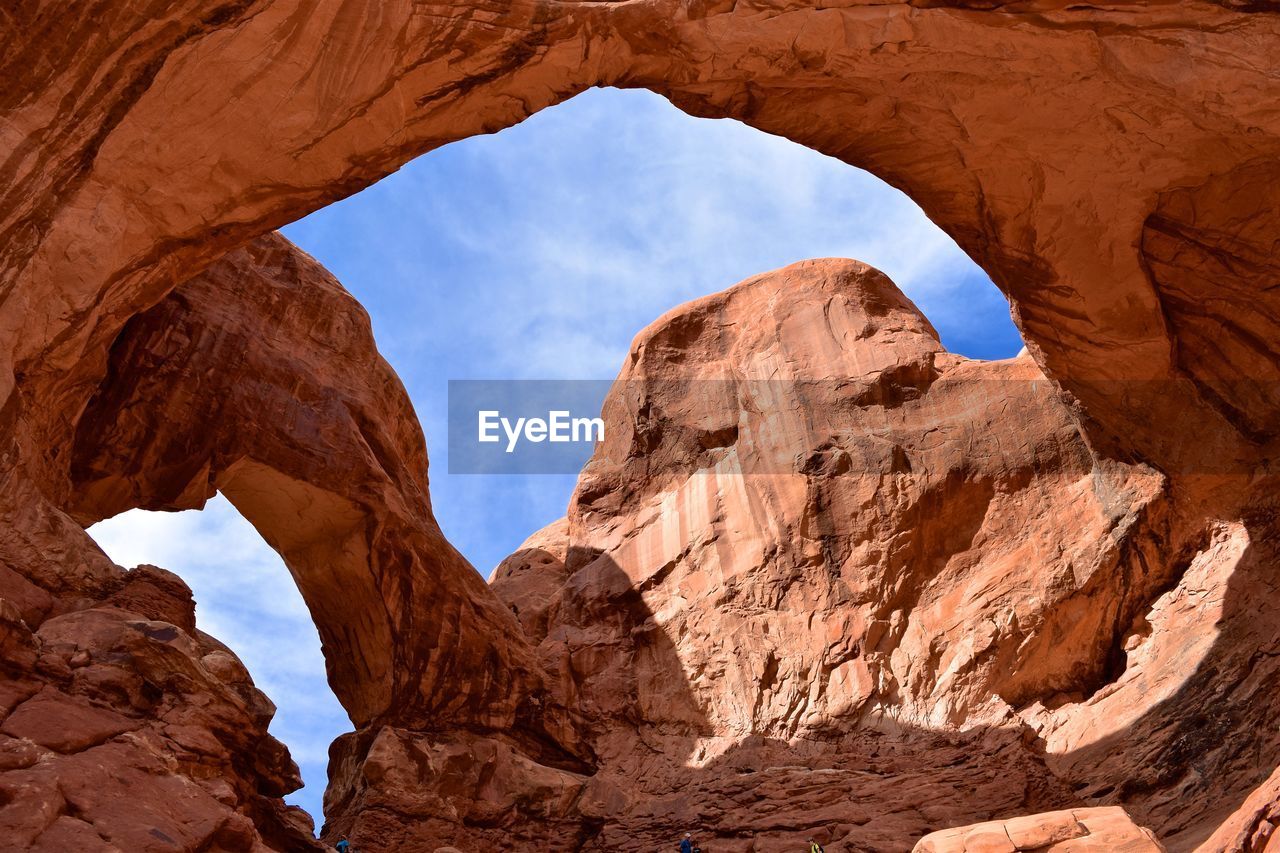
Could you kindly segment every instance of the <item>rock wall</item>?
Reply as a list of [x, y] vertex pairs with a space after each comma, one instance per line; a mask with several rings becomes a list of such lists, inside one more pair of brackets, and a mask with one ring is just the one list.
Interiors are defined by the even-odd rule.
[[279, 799], [303, 784], [285, 747], [266, 732], [276, 707], [254, 685], [242, 663], [223, 644], [196, 629], [190, 591], [172, 573], [142, 565], [112, 578], [100, 600], [83, 600], [40, 622], [30, 622], [10, 599], [0, 604], [0, 823], [12, 848], [42, 852], [144, 850], [316, 850], [311, 817]]
[[284, 557], [319, 627], [332, 686], [362, 732], [394, 724], [464, 730], [480, 745], [495, 738], [554, 766], [586, 771], [592, 759], [564, 706], [545, 700], [541, 674], [510, 613], [495, 601], [476, 572], [443, 538], [430, 512], [423, 438], [402, 385], [376, 352], [365, 311], [318, 265], [276, 235], [237, 250], [128, 323], [111, 348], [106, 375], [91, 398], [83, 402], [69, 459], [74, 499], [65, 528], [9, 528], [8, 541], [69, 569], [47, 586], [29, 561], [4, 569], [7, 659], [2, 748], [12, 755], [0, 780], [5, 792], [0, 821], [33, 849], [64, 850], [82, 836], [104, 849], [311, 849], [310, 819], [278, 798], [302, 784], [285, 748], [265, 733], [274, 709], [229, 650], [196, 629], [190, 593], [179, 580], [159, 569], [113, 567], [71, 518], [85, 525], [133, 507], [168, 510], [198, 507], [221, 490]]
[[[277, 799], [291, 778], [283, 757], [264, 769], [265, 707], [180, 608], [149, 609], [177, 586], [114, 568], [83, 534], [84, 523], [133, 506], [191, 507], [221, 487], [284, 555], [321, 627], [335, 688], [360, 730], [335, 748], [330, 798], [336, 827], [412, 848], [456, 839], [623, 844], [697, 818], [721, 835], [784, 832], [827, 808], [847, 839], [894, 849], [922, 830], [1021, 811], [1120, 801], [1181, 850], [1227, 821], [1205, 849], [1262, 850], [1276, 803], [1268, 788], [1244, 797], [1277, 764], [1271, 732], [1275, 633], [1265, 607], [1275, 566], [1277, 157], [1276, 10], [1270, 2], [846, 4], [520, 1], [488, 6], [384, 0], [93, 0], [69, 15], [63, 3], [26, 0], [0, 15], [0, 599], [5, 599], [6, 749], [17, 750], [0, 822], [31, 844], [175, 849], [308, 845]], [[868, 272], [784, 272], [789, 287], [876, 292], [883, 305], [850, 301], [836, 313], [871, 336], [867, 345], [794, 309], [798, 332], [822, 346], [797, 363], [781, 355], [803, 343], [761, 328], [739, 350], [711, 324], [670, 327], [639, 360], [662, 374], [682, 347], [742, 373], [709, 399], [683, 399], [677, 382], [645, 391], [669, 418], [655, 423], [619, 391], [609, 413], [635, 440], [608, 446], [585, 474], [563, 531], [549, 531], [502, 572], [525, 630], [438, 534], [426, 499], [425, 452], [396, 382], [373, 350], [358, 309], [311, 263], [265, 234], [450, 141], [499, 129], [596, 84], [653, 88], [693, 115], [732, 116], [871, 170], [907, 191], [1008, 293], [1031, 358], [980, 366], [941, 353], [924, 322]], [[716, 463], [763, 464], [771, 439], [724, 418], [758, 393], [750, 348], [818, 386], [786, 398], [807, 441], [801, 465], [769, 482], [719, 477]], [[140, 799], [95, 782], [81, 763], [109, 766], [183, 789]], [[154, 644], [178, 644], [175, 683], [146, 676]], [[327, 564], [351, 590], [350, 628], [336, 625]], [[181, 735], [174, 720], [198, 694], [220, 711]], [[813, 786], [784, 762], [798, 757], [844, 781]], [[47, 705], [78, 735], [64, 743], [39, 727]], [[974, 397], [975, 375], [1022, 390]], [[140, 816], [152, 798], [187, 816]], [[804, 632], [803, 610], [822, 613], [822, 634]], [[689, 514], [673, 531], [663, 500]], [[634, 677], [608, 669], [615, 660], [637, 660]]]
[[978, 363], [944, 352], [928, 322], [882, 274], [852, 261], [809, 261], [761, 276], [668, 314], [639, 335], [604, 411], [607, 439], [584, 470], [566, 519], [540, 533], [495, 572], [493, 589], [514, 606], [564, 697], [594, 724], [604, 822], [600, 850], [652, 849], [684, 823], [700, 828], [713, 850], [772, 849], [820, 831], [840, 849], [905, 850], [931, 828], [1055, 807], [1120, 804], [1179, 850], [1201, 842], [1280, 761], [1280, 742], [1265, 721], [1275, 715], [1280, 672], [1259, 650], [1278, 648], [1280, 625], [1264, 611], [1276, 539], [1269, 518], [1224, 523], [1183, 502], [1178, 484], [1150, 466], [1110, 462], [1091, 449], [1077, 419], [1030, 358]]

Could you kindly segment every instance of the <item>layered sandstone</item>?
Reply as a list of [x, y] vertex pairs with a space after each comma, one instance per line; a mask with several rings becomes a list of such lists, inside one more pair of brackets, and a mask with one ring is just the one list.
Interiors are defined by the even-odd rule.
[[237, 656], [216, 640], [196, 630], [190, 592], [175, 575], [143, 565], [117, 577], [107, 598], [47, 618], [33, 630], [12, 602], [0, 601], [0, 663], [5, 677], [0, 686], [0, 823], [12, 848], [32, 851], [203, 850], [319, 850], [312, 840], [312, 819], [299, 809], [286, 807], [280, 798], [303, 784], [285, 747], [266, 732], [276, 707], [257, 689]]
[[[265, 734], [265, 704], [191, 623], [172, 578], [122, 573], [89, 542], [81, 525], [133, 506], [190, 507], [221, 487], [285, 556], [323, 633], [334, 687], [360, 730], [337, 747], [330, 801], [336, 826], [410, 847], [458, 839], [629, 845], [695, 821], [728, 843], [790, 838], [801, 816], [854, 843], [895, 850], [926, 830], [1031, 811], [1120, 802], [1177, 850], [1212, 835], [1205, 850], [1259, 850], [1272, 843], [1274, 785], [1246, 796], [1275, 766], [1276, 629], [1265, 605], [1274, 587], [1277, 335], [1280, 127], [1274, 60], [1280, 17], [1269, 2], [808, 4], [518, 2], [490, 7], [408, 2], [101, 0], [69, 16], [63, 4], [32, 0], [0, 12], [0, 527], [9, 778], [0, 818], [22, 844], [184, 849], [306, 846], [304, 829], [278, 802], [293, 776]], [[666, 318], [608, 414], [633, 440], [609, 443], [585, 474], [567, 520], [505, 566], [500, 589], [527, 602], [517, 622], [440, 536], [430, 516], [423, 447], [402, 393], [373, 350], [360, 312], [315, 265], [264, 234], [451, 140], [499, 129], [595, 84], [651, 88], [695, 115], [735, 117], [871, 170], [908, 192], [1007, 292], [1032, 357], [982, 366], [943, 354], [924, 321], [866, 271], [783, 273], [797, 306], [779, 305], [806, 340], [747, 316], [745, 343], [713, 321], [738, 295]], [[681, 350], [730, 373], [705, 397], [673, 382]], [[845, 328], [812, 319], [814, 292], [877, 292], [839, 307]], [[819, 384], [771, 398], [764, 365]], [[790, 470], [771, 457], [777, 434], [805, 439]], [[102, 784], [88, 763], [131, 784]]]

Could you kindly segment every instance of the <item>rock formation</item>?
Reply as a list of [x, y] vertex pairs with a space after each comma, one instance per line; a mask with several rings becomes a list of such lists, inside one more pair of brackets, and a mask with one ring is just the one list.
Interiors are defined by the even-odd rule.
[[931, 833], [916, 846], [915, 853], [1015, 853], [1022, 851], [1042, 851], [1048, 853], [1156, 853], [1164, 849], [1148, 830], [1135, 826], [1121, 808], [1103, 808], [1067, 810]]
[[[564, 709], [546, 701], [529, 649], [513, 636], [513, 616], [489, 595], [477, 573], [444, 540], [429, 511], [423, 440], [404, 390], [375, 350], [365, 312], [321, 267], [274, 235], [235, 252], [129, 322], [111, 349], [105, 378], [82, 407], [68, 464], [74, 485], [70, 515], [85, 525], [130, 507], [177, 509], [196, 506], [221, 489], [283, 555], [320, 627], [331, 683], [357, 724], [447, 725], [471, 729], [481, 742], [496, 733], [542, 760], [579, 769], [590, 766]], [[14, 679], [5, 686], [6, 801], [0, 818], [18, 844], [60, 851], [82, 836], [107, 849], [309, 849], [311, 823], [296, 809], [286, 809], [278, 798], [302, 784], [285, 748], [265, 733], [274, 709], [226, 647], [196, 630], [190, 592], [172, 574], [144, 567], [125, 573], [109, 564], [84, 533], [30, 526], [7, 531], [12, 543], [46, 553], [71, 569], [49, 586], [25, 564], [4, 570], [7, 666]]]
[[[926, 831], [1025, 813], [1121, 804], [1171, 849], [1265, 850], [1276, 826], [1276, 622], [1266, 605], [1274, 588], [1278, 415], [1280, 110], [1276, 97], [1280, 10], [1266, 0], [1087, 6], [1050, 0], [833, 5], [688, 2], [449, 4], [406, 1], [99, 0], [69, 16], [64, 4], [27, 0], [0, 11], [0, 18], [0, 548], [3, 696], [0, 822], [17, 844], [50, 849], [307, 849], [306, 823], [278, 801], [296, 775], [265, 729], [270, 709], [233, 657], [196, 629], [182, 584], [159, 570], [115, 568], [83, 533], [85, 523], [136, 506], [187, 508], [222, 488], [286, 559], [321, 629], [333, 684], [358, 730], [335, 745], [329, 800], [333, 828], [407, 850], [445, 844], [546, 849], [547, 839], [620, 850], [695, 820], [730, 848], [819, 825], [848, 844], [904, 850]], [[395, 377], [376, 355], [360, 310], [316, 265], [267, 233], [450, 141], [500, 129], [595, 85], [650, 87], [694, 115], [735, 117], [875, 172], [910, 194], [1006, 291], [1031, 355], [985, 366], [942, 353], [926, 322], [873, 271], [823, 262], [789, 269], [670, 315], [644, 335], [606, 414], [617, 429], [585, 472], [565, 521], [504, 564], [494, 588], [521, 606], [519, 624], [440, 535], [430, 514], [423, 443]], [[744, 306], [761, 297], [789, 323], [776, 328]], [[339, 596], [354, 629], [335, 624]]]
[[73, 517], [87, 525], [133, 507], [170, 510], [196, 507], [220, 490], [283, 557], [320, 629], [331, 684], [357, 727], [376, 720], [510, 730], [519, 716], [531, 746], [574, 766], [585, 766], [565, 711], [543, 703], [537, 670], [525, 645], [507, 640], [515, 626], [510, 612], [487, 594], [483, 580], [445, 540], [430, 511], [425, 444], [406, 392], [374, 346], [367, 314], [326, 271], [276, 234], [243, 247], [130, 321], [112, 346], [106, 377], [80, 414], [72, 448]]
[[[1171, 479], [1146, 465], [1119, 464], [1094, 455], [1078, 422], [1029, 357], [984, 364], [945, 353], [928, 323], [882, 274], [854, 262], [812, 261], [771, 273], [671, 312], [640, 335], [604, 410], [607, 440], [584, 470], [566, 519], [539, 534], [495, 572], [493, 588], [514, 605], [564, 698], [593, 723], [601, 767], [592, 784], [605, 787], [602, 849], [650, 849], [670, 833], [672, 813], [711, 836], [713, 849], [741, 849], [742, 834], [783, 843], [822, 827], [844, 849], [901, 850], [933, 827], [1054, 808], [1119, 802], [1183, 850], [1202, 840], [1280, 761], [1280, 741], [1264, 722], [1276, 713], [1280, 670], [1258, 650], [1280, 648], [1280, 623], [1244, 590], [1266, 590], [1273, 537], [1267, 523], [1220, 523], [1180, 509]], [[821, 784], [799, 781], [796, 763], [824, 770]], [[767, 791], [767, 830], [756, 828], [762, 804], [742, 791]], [[955, 778], [956, 749], [973, 751]]]
[[6, 599], [0, 606], [0, 661], [5, 677], [0, 684], [0, 822], [13, 849], [39, 851], [194, 850], [319, 850], [311, 840], [312, 821], [301, 809], [285, 807], [279, 798], [302, 783], [285, 747], [266, 733], [276, 707], [255, 687], [241, 662], [220, 642], [196, 630], [190, 592], [175, 575], [143, 565], [113, 579], [105, 598], [59, 606], [33, 630], [17, 605]]

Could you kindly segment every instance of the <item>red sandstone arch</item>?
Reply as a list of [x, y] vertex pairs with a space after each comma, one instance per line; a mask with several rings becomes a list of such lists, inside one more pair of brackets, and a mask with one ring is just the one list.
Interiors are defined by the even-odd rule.
[[331, 685], [357, 726], [387, 723], [509, 730], [551, 761], [577, 764], [586, 756], [562, 709], [543, 701], [542, 675], [507, 609], [489, 593], [482, 578], [444, 538], [430, 511], [425, 443], [407, 395], [394, 373], [377, 352], [366, 312], [324, 269], [277, 234], [235, 251], [149, 310], [132, 318], [112, 347], [106, 379], [78, 420], [70, 472], [76, 497], [73, 514], [86, 525], [134, 507], [171, 510], [198, 507], [220, 489], [282, 556], [297, 583], [320, 632]]
[[[381, 645], [420, 612], [455, 615], [464, 632], [493, 638], [506, 616], [467, 591], [470, 577], [429, 521], [423, 477], [397, 467], [421, 457], [420, 438], [393, 435], [394, 453], [379, 454], [355, 407], [321, 419], [345, 452], [386, 473], [386, 480], [350, 482], [330, 460], [316, 469], [281, 424], [247, 432], [226, 416], [209, 446], [193, 448], [181, 422], [145, 421], [140, 429], [176, 428], [116, 459], [96, 439], [127, 415], [132, 385], [111, 389], [112, 356], [144, 355], [182, 322], [172, 301], [138, 320], [179, 284], [264, 232], [368, 185], [417, 155], [456, 139], [501, 129], [593, 85], [648, 87], [695, 115], [732, 116], [870, 170], [908, 193], [987, 270], [1010, 297], [1019, 325], [1045, 371], [1077, 396], [1097, 447], [1177, 472], [1253, 470], [1271, 456], [1280, 365], [1273, 340], [1280, 322], [1274, 255], [1280, 146], [1274, 59], [1280, 20], [1268, 4], [1192, 1], [1160, 6], [1125, 2], [1098, 9], [1058, 2], [850, 5], [683, 2], [418, 4], [407, 0], [104, 2], [70, 15], [60, 3], [25, 2], [3, 13], [0, 99], [0, 517], [11, 528], [76, 533], [65, 512], [87, 521], [131, 505], [186, 506], [220, 486], [287, 557], [314, 611], [324, 613], [338, 600], [314, 584], [318, 565], [343, 555], [348, 540], [388, 547], [367, 565], [390, 566], [399, 552], [426, 556], [420, 564], [367, 578], [349, 592], [371, 613], [368, 638], [351, 642], [352, 661], [335, 663], [334, 686], [359, 721], [375, 720], [402, 694], [432, 719], [488, 730], [516, 720], [536, 747], [577, 749], [558, 708], [534, 715], [523, 702], [538, 693], [539, 676], [519, 644], [484, 643], [454, 663], [428, 646]], [[0, 537], [0, 559], [24, 578], [4, 581], [41, 614], [49, 591], [93, 591], [111, 571], [94, 556], [64, 577], [55, 554], [31, 558], [22, 539]], [[264, 487], [331, 504], [324, 517], [346, 522], [326, 531], [285, 525], [257, 494]], [[1219, 491], [1186, 489], [1188, 502], [1232, 511], [1261, 494], [1228, 480]], [[431, 693], [445, 667], [474, 665], [458, 698]], [[228, 264], [271, 262], [269, 239]]]

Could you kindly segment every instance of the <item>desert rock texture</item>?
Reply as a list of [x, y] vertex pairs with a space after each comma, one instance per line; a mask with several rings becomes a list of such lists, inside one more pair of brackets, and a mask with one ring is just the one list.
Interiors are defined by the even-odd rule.
[[1149, 830], [1135, 826], [1122, 809], [1115, 807], [1068, 810], [981, 824], [933, 833], [922, 840], [915, 849], [919, 853], [979, 853], [985, 851], [1075, 851], [1079, 853], [1147, 853], [1163, 850]]
[[[607, 439], [583, 472], [566, 520], [539, 533], [495, 572], [493, 589], [514, 606], [563, 697], [590, 721], [601, 765], [590, 786], [602, 806], [604, 849], [652, 850], [680, 824], [700, 827], [714, 849], [784, 849], [788, 841], [818, 832], [839, 849], [897, 850], [936, 827], [1055, 809], [1119, 803], [1174, 848], [1194, 847], [1262, 780], [1280, 755], [1274, 726], [1280, 670], [1262, 651], [1280, 643], [1280, 623], [1246, 589], [1267, 590], [1271, 534], [1246, 525], [1185, 517], [1173, 479], [1147, 464], [1110, 461], [1092, 451], [1077, 417], [1030, 357], [979, 363], [944, 352], [927, 320], [882, 274], [854, 261], [801, 262], [675, 310], [641, 333], [604, 409]], [[1120, 849], [1096, 839], [1063, 849]]]
[[[188, 509], [222, 490], [285, 559], [320, 629], [332, 684], [356, 729], [332, 749], [326, 839], [347, 833], [361, 850], [648, 850], [696, 827], [708, 850], [781, 850], [813, 836], [833, 850], [1276, 850], [1280, 820], [1280, 618], [1275, 615], [1280, 397], [1280, 8], [1271, 2], [1059, 3], [556, 2], [460, 4], [387, 0], [97, 0], [78, 5], [22, 0], [0, 9], [0, 829], [18, 850], [312, 850], [309, 820], [279, 799], [299, 782], [288, 753], [265, 731], [273, 709], [234, 656], [195, 626], [189, 590], [163, 568], [113, 566], [83, 528], [129, 508]], [[429, 508], [426, 447], [403, 389], [375, 349], [364, 312], [329, 274], [271, 230], [366, 186], [433, 147], [509, 126], [592, 86], [649, 87], [696, 116], [734, 117], [872, 171], [910, 194], [1007, 293], [1029, 354], [983, 364], [945, 353], [927, 320], [879, 273], [853, 261], [804, 261], [669, 313], [638, 337], [604, 413], [610, 428], [560, 523], [536, 534], [485, 583], [442, 536]]]

